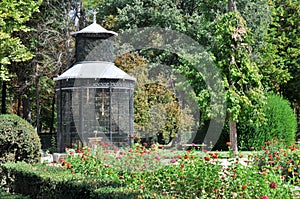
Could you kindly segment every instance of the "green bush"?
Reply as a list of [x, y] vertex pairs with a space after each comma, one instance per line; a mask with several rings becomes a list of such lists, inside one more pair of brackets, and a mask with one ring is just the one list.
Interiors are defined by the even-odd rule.
[[30, 163], [35, 163], [40, 161], [40, 153], [41, 145], [39, 137], [34, 128], [28, 122], [21, 118], [16, 115], [0, 115], [0, 162], [15, 161], [24, 161]]
[[261, 149], [265, 142], [272, 140], [276, 138], [281, 141], [283, 145], [288, 146], [292, 145], [295, 141], [296, 134], [297, 128], [297, 121], [296, 116], [288, 100], [284, 99], [278, 95], [272, 94], [268, 94], [266, 104], [264, 110], [266, 121], [265, 123], [260, 125], [254, 124], [248, 124], [244, 123], [238, 125], [238, 136], [240, 148], [244, 150], [257, 149]]
[[0, 198], [9, 199], [30, 199], [29, 197], [17, 194], [10, 193], [5, 191], [5, 190], [0, 189]]
[[32, 165], [24, 162], [20, 162], [14, 163], [10, 162], [5, 164], [0, 165], [2, 169], [2, 174], [0, 171], [0, 181], [4, 182], [3, 190], [9, 190], [9, 192], [21, 194], [30, 198], [39, 198], [56, 199], [61, 198], [84, 199], [99, 199], [97, 198], [106, 199], [137, 199], [135, 198], [148, 199], [152, 198], [153, 194], [156, 194], [158, 199], [162, 197], [154, 192], [147, 195], [143, 195], [139, 192], [128, 188], [115, 181], [107, 181], [98, 177], [88, 176], [85, 174], [76, 173], [72, 174], [69, 170], [65, 170], [60, 166], [56, 164], [49, 166], [48, 165], [36, 164]]

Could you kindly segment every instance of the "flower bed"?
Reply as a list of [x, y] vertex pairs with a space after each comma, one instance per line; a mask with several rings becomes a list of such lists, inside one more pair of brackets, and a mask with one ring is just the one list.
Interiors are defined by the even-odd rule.
[[102, 143], [102, 146], [95, 149], [86, 148], [76, 151], [68, 148], [66, 157], [61, 164], [53, 163], [49, 165], [31, 165], [23, 163], [9, 163], [2, 166], [5, 173], [7, 185], [12, 191], [35, 197], [39, 195], [48, 195], [55, 191], [52, 198], [58, 198], [63, 195], [75, 198], [152, 198], [249, 198], [265, 199], [272, 198], [299, 198], [299, 191], [294, 189], [299, 182], [298, 166], [299, 160], [299, 150], [296, 145], [286, 149], [277, 149], [273, 143], [267, 143], [262, 152], [258, 153], [248, 154], [246, 159], [242, 154], [237, 158], [229, 157], [223, 158], [220, 154], [212, 152], [184, 151], [175, 151], [165, 150], [158, 146], [148, 146], [135, 145], [135, 147], [121, 150]]
[[222, 165], [220, 161], [217, 153], [205, 153], [204, 156], [195, 151], [190, 151], [178, 153], [168, 151], [155, 147], [147, 147], [139, 145], [129, 149], [121, 151], [117, 150], [109, 150], [109, 146], [104, 144], [96, 150], [91, 150], [87, 147], [81, 151], [68, 150], [68, 155], [66, 159], [63, 163], [64, 167], [72, 173], [83, 173], [90, 176], [94, 176], [109, 181], [115, 181], [132, 190], [138, 191], [141, 195], [155, 192], [160, 193], [164, 196], [170, 198], [276, 198], [296, 198], [297, 193], [293, 191], [293, 187], [290, 183], [291, 178], [283, 178], [284, 170], [281, 170], [268, 164], [261, 164], [261, 159], [265, 159], [265, 154], [250, 157], [251, 164], [246, 159], [243, 165], [238, 158], [229, 160], [231, 163], [226, 166]]

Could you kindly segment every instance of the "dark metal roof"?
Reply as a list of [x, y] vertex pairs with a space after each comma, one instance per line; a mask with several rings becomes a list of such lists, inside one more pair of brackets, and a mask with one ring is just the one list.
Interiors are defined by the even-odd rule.
[[114, 36], [115, 36], [119, 35], [117, 33], [113, 31], [109, 31], [104, 28], [98, 24], [94, 22], [94, 23], [81, 30], [76, 32], [72, 32], [71, 35], [76, 36], [78, 34], [110, 34]]
[[101, 61], [86, 61], [84, 62], [79, 62], [74, 65], [69, 69], [58, 77], [54, 78], [54, 81], [57, 81], [65, 79], [78, 78], [84, 78], [103, 79], [119, 79], [135, 81], [137, 80], [133, 77], [129, 75], [114, 65], [114, 63]]

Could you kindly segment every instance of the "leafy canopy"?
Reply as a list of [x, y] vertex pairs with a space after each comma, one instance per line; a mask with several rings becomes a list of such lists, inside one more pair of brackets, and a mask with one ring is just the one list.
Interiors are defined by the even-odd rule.
[[13, 62], [19, 62], [28, 60], [32, 58], [33, 56], [28, 50], [25, 45], [24, 46], [19, 38], [14, 36], [14, 33], [20, 31], [27, 32], [30, 30], [25, 24], [32, 16], [34, 12], [37, 12], [40, 4], [42, 0], [35, 1], [27, 0], [21, 1], [5, 0], [0, 1], [0, 63], [0, 80], [5, 80], [9, 79], [8, 65], [9, 65]]

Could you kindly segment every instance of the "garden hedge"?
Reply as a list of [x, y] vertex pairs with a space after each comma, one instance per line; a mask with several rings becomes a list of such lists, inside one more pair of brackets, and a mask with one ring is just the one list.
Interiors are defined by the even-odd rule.
[[[89, 177], [79, 174], [72, 174], [68, 171], [64, 170], [59, 166], [47, 166], [40, 164], [31, 165], [24, 162], [11, 163], [2, 164], [1, 167], [2, 173], [0, 173], [0, 180], [5, 184], [2, 188], [12, 193], [22, 194], [31, 198], [37, 198], [60, 199], [60, 198], [71, 199], [91, 199], [95, 198], [108, 199], [124, 199], [149, 198], [153, 198], [152, 194], [140, 196], [139, 194], [117, 183], [104, 181], [98, 178]], [[158, 199], [162, 197], [157, 194], [156, 197]]]
[[[237, 124], [238, 138], [239, 149], [248, 151], [257, 150], [261, 150], [261, 147], [267, 142], [276, 139], [282, 143], [282, 147], [286, 147], [290, 146], [294, 144], [296, 140], [297, 125], [297, 121], [296, 116], [293, 110], [289, 101], [285, 99], [280, 96], [273, 94], [268, 94], [267, 97], [266, 103], [264, 107], [263, 112], [265, 115], [265, 121], [260, 124], [255, 124], [247, 122], [241, 122]], [[225, 125], [218, 141], [212, 150], [228, 150], [228, 147], [225, 142], [229, 142], [229, 130], [228, 121], [226, 121]], [[209, 124], [209, 120], [204, 126], [203, 131], [207, 130]], [[202, 136], [204, 139], [205, 133], [201, 133]]]
[[268, 94], [266, 104], [263, 111], [265, 115], [266, 122], [260, 125], [243, 123], [238, 125], [238, 136], [240, 148], [244, 150], [249, 150], [253, 149], [260, 150], [264, 143], [276, 139], [278, 139], [285, 148], [294, 144], [296, 140], [297, 125], [297, 121], [296, 116], [293, 110], [289, 101], [285, 99], [280, 96], [273, 94]]
[[40, 161], [40, 155], [41, 145], [39, 137], [37, 133], [31, 124], [30, 124], [25, 120], [16, 115], [10, 115], [0, 115], [0, 162], [15, 161], [25, 161], [29, 163], [36, 163]]

